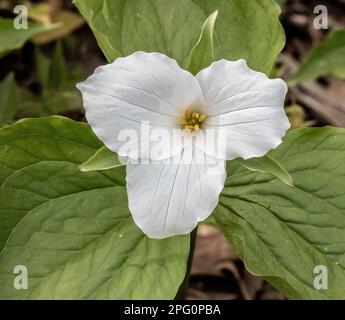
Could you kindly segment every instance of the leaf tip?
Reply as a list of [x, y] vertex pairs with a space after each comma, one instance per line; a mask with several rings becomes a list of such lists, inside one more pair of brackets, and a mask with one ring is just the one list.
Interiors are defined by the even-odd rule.
[[78, 166], [80, 167], [78, 167], [80, 171], [84, 172], [88, 171], [87, 168], [86, 168], [84, 163], [80, 165]]
[[206, 22], [209, 21], [210, 21], [212, 28], [213, 30], [213, 28], [218, 16], [219, 11], [218, 9], [216, 10], [207, 18]]
[[219, 11], [219, 9], [216, 9], [211, 15], [211, 17], [216, 18], [217, 18]]

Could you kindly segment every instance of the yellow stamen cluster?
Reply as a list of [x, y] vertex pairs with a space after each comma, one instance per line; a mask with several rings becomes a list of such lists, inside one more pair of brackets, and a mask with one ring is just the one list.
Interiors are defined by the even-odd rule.
[[200, 129], [202, 122], [206, 119], [206, 115], [191, 111], [192, 110], [186, 110], [184, 115], [181, 120], [181, 123], [184, 129], [186, 129], [192, 132], [197, 130]]

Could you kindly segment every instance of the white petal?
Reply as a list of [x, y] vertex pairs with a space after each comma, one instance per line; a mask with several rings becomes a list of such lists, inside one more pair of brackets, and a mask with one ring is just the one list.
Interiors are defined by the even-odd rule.
[[[224, 157], [228, 160], [240, 157], [244, 158], [259, 157], [263, 155], [280, 144], [282, 138], [290, 125], [284, 110], [284, 101], [287, 91], [287, 87], [284, 81], [280, 79], [269, 79], [265, 74], [251, 70], [243, 59], [234, 62], [223, 60], [217, 61], [207, 68], [199, 72], [196, 77], [201, 86], [207, 108], [207, 118], [204, 124], [204, 128], [212, 128], [225, 131], [225, 140], [226, 150]], [[211, 149], [204, 149], [209, 155], [221, 156]]]
[[130, 210], [135, 222], [149, 238], [165, 238], [171, 236], [189, 233], [195, 228], [198, 222], [207, 218], [217, 206], [219, 194], [223, 188], [226, 175], [224, 161], [210, 158], [194, 147], [184, 148], [181, 154], [172, 159], [168, 159], [159, 164], [137, 165], [127, 165], [127, 190]]
[[[123, 156], [127, 156], [137, 159], [135, 153], [120, 149], [124, 143], [118, 137], [121, 130], [132, 129], [137, 133], [140, 141], [141, 137], [140, 125], [142, 121], [149, 121], [151, 131], [158, 128], [165, 129], [170, 135], [172, 128], [176, 127], [178, 119], [183, 113], [185, 107], [191, 105], [202, 104], [203, 100], [200, 87], [193, 75], [179, 67], [176, 61], [162, 54], [155, 53], [136, 52], [127, 57], [116, 59], [113, 63], [99, 67], [95, 71], [86, 81], [76, 85], [82, 93], [87, 119], [96, 135], [104, 142], [107, 147]], [[168, 157], [175, 153], [180, 152], [180, 149], [167, 152], [162, 157]]]

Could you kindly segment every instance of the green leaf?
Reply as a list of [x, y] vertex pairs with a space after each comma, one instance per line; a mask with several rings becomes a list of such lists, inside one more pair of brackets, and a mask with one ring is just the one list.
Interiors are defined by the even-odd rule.
[[19, 107], [20, 97], [20, 92], [17, 88], [17, 85], [14, 78], [14, 74], [10, 73], [0, 84], [0, 122], [4, 123], [8, 123], [12, 122], [17, 112]]
[[[163, 240], [148, 239], [133, 222], [127, 206], [124, 167], [105, 171], [81, 172], [78, 166], [93, 155], [102, 145], [92, 132], [88, 125], [63, 118], [55, 117], [25, 120], [0, 130], [0, 244], [3, 248], [0, 254], [0, 299], [173, 299], [184, 277], [189, 253], [189, 236], [174, 237]], [[16, 265], [26, 265], [29, 277], [27, 290], [15, 290], [13, 284], [16, 275], [12, 271]]]
[[245, 1], [241, 0], [149, 0], [73, 0], [75, 4], [88, 23], [108, 61], [112, 61], [119, 56], [125, 56], [139, 50], [161, 52], [177, 60], [185, 68], [188, 64], [188, 59], [190, 52], [197, 42], [204, 22], [214, 11], [219, 10], [215, 32], [214, 54], [216, 60], [222, 59], [235, 60], [242, 58], [246, 59], [249, 66], [256, 70], [269, 74], [278, 54], [283, 48], [285, 41], [284, 32], [279, 20], [280, 8], [274, 0]]
[[154, 51], [163, 53], [174, 58], [182, 65], [187, 58], [191, 49], [197, 41], [200, 33], [201, 27], [206, 18], [202, 11], [190, 0], [117, 0], [74, 0], [74, 3], [84, 17], [91, 28], [100, 46], [108, 61], [112, 61], [119, 56], [125, 56], [139, 50], [150, 52]]
[[281, 10], [277, 3], [273, 0], [260, 0], [254, 1], [232, 0], [193, 0], [204, 12], [207, 16], [218, 9], [219, 13], [215, 27], [214, 48], [214, 54], [216, 60], [222, 59], [235, 60], [242, 58], [246, 60], [248, 64], [252, 69], [269, 74], [276, 60], [276, 58], [284, 46], [285, 42], [285, 38], [284, 31], [279, 21], [279, 17]]
[[40, 47], [36, 47], [35, 50], [35, 54], [36, 68], [38, 80], [39, 80], [44, 90], [49, 87], [49, 79], [50, 75], [51, 61], [39, 48]]
[[[292, 176], [294, 180], [294, 189], [266, 174], [251, 172], [231, 161], [228, 171], [230, 175], [220, 198], [220, 203], [215, 212], [215, 219], [251, 273], [263, 277], [289, 297], [293, 299], [345, 299], [345, 287], [339, 284], [345, 283], [345, 129], [333, 128], [310, 128], [291, 130], [284, 139], [283, 143], [268, 155], [280, 162]], [[314, 288], [314, 268], [320, 264], [328, 268], [328, 290]]]
[[213, 44], [213, 32], [218, 13], [218, 11], [216, 11], [210, 15], [205, 22], [202, 28], [201, 34], [199, 39], [197, 43], [191, 51], [189, 59], [189, 64], [187, 69], [193, 74], [197, 74], [201, 70], [207, 67], [214, 61]]
[[284, 183], [292, 187], [293, 185], [293, 180], [291, 176], [277, 161], [266, 155], [262, 157], [258, 158], [251, 158], [246, 160], [240, 159], [234, 160], [238, 162], [243, 166], [248, 169], [252, 171], [256, 171], [270, 174], [275, 177], [279, 179]]
[[66, 78], [67, 69], [63, 52], [63, 49], [61, 41], [57, 41], [52, 58], [49, 73], [48, 87], [54, 89], [60, 88], [61, 86], [64, 82]]
[[344, 79], [345, 77], [345, 29], [337, 30], [329, 33], [324, 42], [312, 49], [308, 55], [297, 73], [289, 82], [292, 85], [296, 84], [302, 81], [313, 80], [320, 76], [332, 75]]
[[55, 25], [51, 25], [45, 26], [37, 24], [28, 23], [28, 29], [15, 29], [13, 24], [14, 20], [13, 19], [5, 18], [0, 17], [0, 57], [1, 57], [16, 49], [20, 49], [25, 43], [27, 41], [34, 36], [41, 33], [52, 29], [56, 27]]
[[102, 170], [106, 170], [125, 165], [119, 161], [118, 156], [118, 155], [113, 152], [106, 147], [104, 146], [98, 150], [97, 151], [92, 157], [82, 164], [79, 167], [81, 171], [89, 171]]

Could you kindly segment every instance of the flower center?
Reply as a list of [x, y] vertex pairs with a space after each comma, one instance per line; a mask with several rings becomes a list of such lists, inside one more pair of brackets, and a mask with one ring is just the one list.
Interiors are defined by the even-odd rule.
[[196, 112], [191, 111], [193, 110], [187, 109], [184, 114], [182, 118], [181, 117], [181, 122], [180, 122], [184, 130], [185, 129], [186, 129], [192, 132], [200, 129], [202, 124], [205, 120], [207, 115]]

